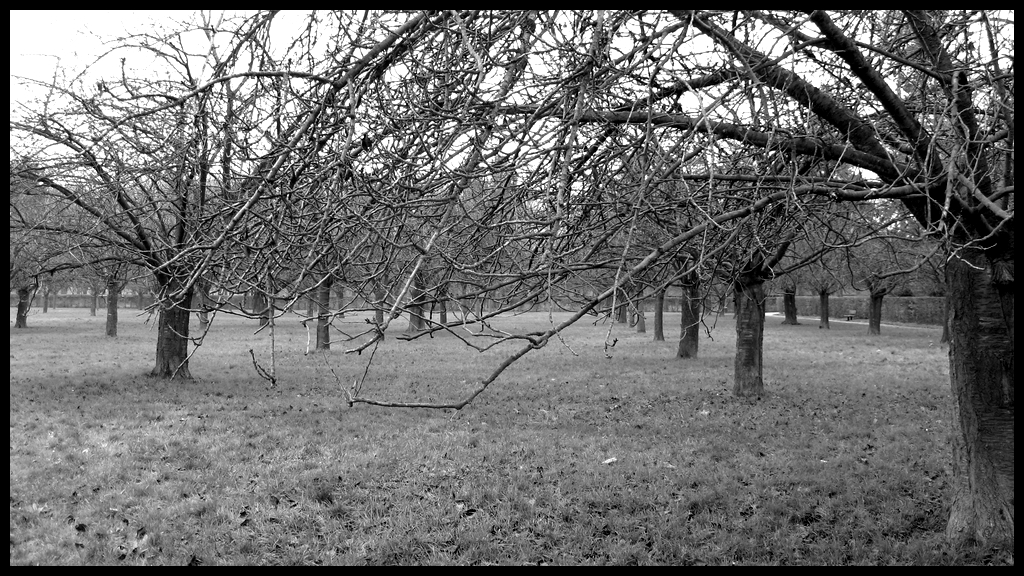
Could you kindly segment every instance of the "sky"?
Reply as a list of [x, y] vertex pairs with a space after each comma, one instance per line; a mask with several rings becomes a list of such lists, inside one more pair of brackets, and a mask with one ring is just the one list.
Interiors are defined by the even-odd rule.
[[15, 76], [22, 76], [44, 81], [50, 80], [58, 63], [70, 71], [78, 72], [93, 62], [104, 50], [104, 46], [94, 35], [99, 35], [108, 38], [129, 32], [152, 20], [159, 20], [174, 16], [181, 17], [188, 15], [190, 11], [33, 10], [10, 10], [10, 94], [12, 109], [16, 100], [28, 98], [34, 92], [22, 86]]

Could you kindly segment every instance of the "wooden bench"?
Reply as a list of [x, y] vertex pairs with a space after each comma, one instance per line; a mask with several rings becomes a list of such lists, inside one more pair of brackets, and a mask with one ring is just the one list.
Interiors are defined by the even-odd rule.
[[850, 310], [845, 314], [845, 318], [847, 321], [851, 321], [856, 315], [856, 310]]

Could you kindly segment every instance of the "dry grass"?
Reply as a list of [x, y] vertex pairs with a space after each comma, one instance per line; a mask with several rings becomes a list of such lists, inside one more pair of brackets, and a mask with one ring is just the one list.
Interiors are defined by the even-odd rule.
[[[254, 322], [221, 318], [190, 364], [195, 382], [151, 380], [155, 328], [124, 311], [117, 340], [103, 337], [103, 319], [80, 309], [31, 315], [29, 330], [10, 330], [10, 559], [12, 564], [430, 564], [955, 564], [1012, 563], [1012, 552], [950, 548], [942, 538], [949, 471], [947, 362], [936, 329], [883, 328], [884, 336], [869, 338], [864, 325], [835, 323], [831, 332], [767, 320], [765, 351], [767, 396], [756, 402], [730, 396], [734, 342], [732, 319], [723, 316], [695, 362], [673, 359], [674, 342], [657, 343], [618, 325], [612, 358], [605, 358], [602, 345], [607, 325], [573, 327], [562, 344], [533, 352], [509, 370], [462, 413], [346, 406], [335, 379], [320, 356], [303, 356], [307, 334], [293, 317], [280, 325], [279, 387], [272, 389], [255, 375], [247, 351], [252, 346], [264, 363], [269, 361], [267, 334], [253, 335]], [[512, 348], [475, 355], [449, 336], [405, 342], [388, 338], [367, 378], [370, 392], [392, 399], [454, 399], [482, 377]], [[338, 344], [327, 360], [345, 383], [362, 373], [367, 356], [343, 355]], [[503, 319], [503, 326], [543, 326], [546, 314]], [[363, 318], [348, 317], [337, 328], [356, 332]], [[666, 332], [677, 333], [678, 315], [668, 314]]]

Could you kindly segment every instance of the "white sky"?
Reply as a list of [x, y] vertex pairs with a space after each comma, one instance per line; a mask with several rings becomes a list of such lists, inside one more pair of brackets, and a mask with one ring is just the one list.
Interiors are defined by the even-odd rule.
[[96, 35], [109, 39], [139, 29], [141, 25], [150, 21], [187, 16], [191, 11], [29, 10], [11, 10], [9, 14], [10, 30], [10, 95], [12, 110], [15, 101], [30, 97], [31, 93], [19, 84], [15, 76], [27, 77], [48, 82], [59, 62], [69, 73], [77, 73], [90, 64], [105, 50]]

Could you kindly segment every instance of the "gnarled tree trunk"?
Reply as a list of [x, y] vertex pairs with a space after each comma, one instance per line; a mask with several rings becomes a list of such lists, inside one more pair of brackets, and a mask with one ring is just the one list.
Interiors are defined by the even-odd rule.
[[745, 275], [739, 277], [734, 285], [736, 296], [736, 354], [734, 370], [734, 394], [738, 396], [751, 396], [760, 395], [764, 392], [762, 373], [763, 333], [765, 310], [763, 281], [758, 275]]
[[882, 312], [882, 304], [886, 291], [881, 291], [873, 291], [870, 293], [869, 308], [869, 314], [868, 331], [869, 335], [880, 335], [880, 323]]
[[98, 284], [90, 286], [91, 297], [90, 316], [96, 317], [97, 313], [99, 294], [100, 294], [101, 288]]
[[946, 270], [950, 339], [949, 354], [951, 387], [956, 404], [953, 420], [954, 493], [946, 535], [953, 539], [967, 539], [1009, 546], [1012, 551], [1014, 532], [1014, 330], [1013, 256], [994, 262], [976, 248], [964, 248], [948, 261]]
[[819, 291], [819, 300], [820, 316], [819, 329], [830, 329], [829, 318], [829, 292], [824, 290]]
[[409, 288], [409, 302], [408, 306], [409, 316], [409, 323], [407, 332], [413, 334], [417, 333], [423, 330], [426, 325], [426, 321], [423, 315], [423, 293], [420, 284], [420, 278], [418, 273], [413, 278]]
[[698, 354], [699, 340], [700, 306], [699, 283], [695, 273], [689, 273], [682, 283], [682, 292], [680, 304], [681, 312], [681, 330], [677, 353], [678, 358], [696, 358]]
[[782, 323], [784, 325], [799, 325], [797, 312], [796, 297], [796, 286], [787, 286], [783, 288], [784, 319]]
[[106, 287], [107, 289], [107, 310], [105, 334], [109, 337], [117, 337], [118, 310], [117, 310], [119, 297], [122, 286], [116, 277], [112, 276], [107, 279]]
[[17, 289], [18, 299], [18, 305], [16, 315], [16, 319], [15, 328], [27, 328], [27, 317], [29, 312], [31, 300], [31, 293], [32, 289], [29, 287], [20, 287]]
[[[192, 379], [188, 366], [188, 349], [190, 312], [187, 307], [192, 295], [191, 290], [179, 301], [162, 301], [160, 306], [156, 355], [156, 363], [151, 375], [162, 378]], [[161, 278], [164, 294], [172, 292], [176, 286], [176, 282], [166, 278]]]

